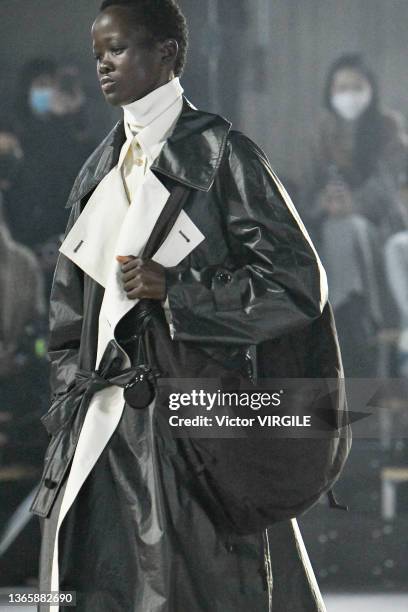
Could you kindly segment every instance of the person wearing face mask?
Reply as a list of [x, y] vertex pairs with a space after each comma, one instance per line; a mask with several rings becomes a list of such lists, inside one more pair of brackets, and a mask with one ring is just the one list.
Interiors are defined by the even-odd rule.
[[324, 93], [324, 106], [316, 136], [313, 140], [304, 181], [305, 189], [302, 200], [303, 213], [310, 230], [319, 246], [328, 274], [330, 291], [340, 337], [346, 373], [350, 376], [373, 376], [376, 371], [376, 334], [383, 324], [391, 325], [395, 316], [393, 305], [387, 297], [388, 293], [384, 275], [382, 246], [387, 238], [407, 226], [407, 216], [399, 196], [399, 185], [404, 176], [407, 139], [403, 119], [397, 113], [382, 109], [376, 80], [359, 55], [346, 55], [339, 58], [329, 70]]
[[319, 222], [326, 214], [338, 209], [345, 211], [341, 202], [329, 203], [331, 187], [342, 185], [344, 204], [346, 200], [345, 191], [351, 197], [352, 205], [351, 211], [361, 215], [373, 223], [384, 239], [407, 225], [407, 216], [399, 198], [399, 186], [403, 183], [406, 170], [405, 163], [407, 147], [407, 137], [404, 118], [396, 112], [381, 107], [377, 80], [360, 55], [351, 54], [340, 57], [331, 67], [327, 76], [324, 94], [324, 105], [316, 135], [312, 142], [312, 152], [307, 163], [306, 180], [308, 196], [304, 205], [305, 213]]
[[11, 222], [13, 234], [18, 240], [34, 249], [38, 256], [46, 277], [46, 290], [48, 294], [56, 261], [60, 239], [66, 224], [66, 213], [64, 206], [77, 171], [93, 148], [87, 127], [86, 102], [75, 67], [69, 66], [58, 66], [54, 60], [47, 58], [39, 58], [31, 61], [23, 67], [16, 97], [16, 122], [25, 157], [25, 164], [14, 199], [15, 213]]
[[47, 115], [51, 112], [52, 107], [53, 95], [53, 88], [50, 84], [46, 83], [42, 83], [37, 81], [37, 83], [32, 85], [30, 89], [29, 99], [31, 108], [34, 114], [38, 117], [43, 117]]
[[39, 252], [42, 245], [61, 232], [65, 222], [63, 207], [54, 205], [62, 197], [61, 190], [60, 150], [65, 148], [65, 141], [58, 142], [52, 108], [53, 97], [56, 89], [57, 64], [52, 60], [39, 58], [31, 61], [22, 68], [15, 103], [17, 127], [25, 157], [25, 163], [14, 201], [15, 213], [11, 222], [11, 229], [16, 239]]
[[363, 83], [357, 86], [340, 89], [333, 93], [331, 102], [333, 107], [340, 117], [349, 122], [354, 122], [364, 113], [371, 103], [372, 97], [372, 87], [367, 83]]

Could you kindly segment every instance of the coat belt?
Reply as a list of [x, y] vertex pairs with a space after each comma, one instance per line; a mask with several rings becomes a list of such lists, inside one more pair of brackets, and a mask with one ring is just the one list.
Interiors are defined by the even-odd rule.
[[[44, 468], [39, 488], [30, 509], [35, 513], [44, 517], [48, 515], [62, 482], [64, 476], [73, 457], [80, 433], [92, 396], [97, 392], [111, 386], [117, 386], [124, 389], [133, 384], [141, 372], [146, 372], [146, 367], [140, 364], [121, 370], [124, 362], [124, 353], [118, 346], [115, 340], [110, 341], [103, 356], [98, 370], [92, 371], [81, 369], [77, 371], [75, 381], [66, 392], [55, 400], [50, 409], [41, 419], [51, 438], [44, 461]], [[159, 373], [151, 370], [152, 374], [156, 377]]]
[[144, 369], [144, 366], [140, 365], [123, 370], [118, 374], [101, 373], [100, 370], [90, 371], [79, 369], [76, 374], [76, 382], [71, 388], [63, 397], [56, 400], [50, 409], [41, 419], [49, 434], [54, 435], [67, 426], [74, 418], [78, 410], [82, 398], [86, 395], [88, 399], [97, 392], [111, 386], [117, 386], [125, 389], [133, 383]]

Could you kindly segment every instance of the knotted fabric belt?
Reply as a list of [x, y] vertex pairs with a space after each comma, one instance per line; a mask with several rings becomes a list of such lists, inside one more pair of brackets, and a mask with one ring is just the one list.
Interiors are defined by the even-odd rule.
[[116, 342], [112, 340], [107, 347], [98, 370], [91, 371], [80, 369], [76, 372], [76, 378], [66, 392], [56, 398], [48, 412], [40, 419], [50, 435], [53, 435], [66, 426], [74, 419], [79, 408], [86, 398], [86, 405], [95, 393], [111, 386], [117, 386], [124, 389], [124, 400], [134, 409], [144, 409], [154, 400], [156, 387], [155, 382], [160, 375], [159, 371], [145, 364], [136, 365], [123, 370], [119, 369], [123, 361], [123, 354], [120, 355]]

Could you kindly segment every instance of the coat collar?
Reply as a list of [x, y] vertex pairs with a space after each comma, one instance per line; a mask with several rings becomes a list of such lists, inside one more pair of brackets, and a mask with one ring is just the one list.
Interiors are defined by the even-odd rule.
[[[154, 172], [161, 174], [189, 187], [203, 191], [209, 191], [212, 185], [224, 152], [228, 135], [232, 124], [221, 116], [197, 110], [183, 95], [183, 109], [172, 134], [166, 142], [160, 154], [150, 169]], [[115, 126], [86, 162], [75, 181], [67, 203], [67, 209], [83, 198], [103, 179], [118, 162], [121, 148], [126, 140], [123, 118]]]

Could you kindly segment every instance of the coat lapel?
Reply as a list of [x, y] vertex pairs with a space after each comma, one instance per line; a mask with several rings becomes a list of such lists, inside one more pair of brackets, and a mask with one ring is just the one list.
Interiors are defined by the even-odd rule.
[[70, 197], [70, 202], [84, 198], [92, 192], [79, 218], [59, 250], [106, 289], [100, 314], [97, 365], [107, 344], [114, 336], [114, 331], [118, 323], [137, 302], [128, 300], [123, 288], [120, 277], [120, 267], [116, 260], [116, 255], [130, 255], [150, 257], [166, 266], [175, 266], [194, 249], [205, 237], [182, 210], [186, 197], [178, 197], [177, 215], [172, 207], [167, 208], [169, 192], [160, 179], [160, 174], [176, 182], [176, 189], [182, 186], [206, 191], [210, 189], [225, 149], [230, 123], [218, 116], [198, 111], [184, 98], [182, 112], [171, 137], [167, 140], [136, 194], [134, 204], [129, 207], [117, 163], [125, 136], [123, 122], [119, 122], [90, 159], [76, 181]]
[[135, 193], [135, 202], [127, 210], [113, 251], [110, 256], [110, 268], [108, 274], [104, 297], [99, 318], [99, 327], [97, 359], [98, 364], [109, 341], [114, 338], [114, 331], [119, 321], [126, 315], [128, 311], [136, 305], [137, 301], [128, 299], [123, 287], [121, 276], [120, 265], [116, 259], [117, 255], [126, 255], [140, 256], [164, 208], [169, 197], [169, 192], [151, 171], [147, 172], [145, 179]]
[[87, 204], [61, 246], [60, 251], [99, 284], [106, 288], [121, 228], [128, 213], [129, 207], [120, 172], [116, 166], [107, 174], [94, 191]]
[[[177, 182], [198, 190], [207, 191], [211, 188], [225, 150], [228, 135], [231, 128], [231, 123], [219, 115], [208, 113], [198, 110], [183, 96], [183, 109], [172, 134], [167, 140], [161, 152], [151, 167], [152, 171], [158, 176], [169, 177]], [[120, 120], [87, 161], [77, 177], [67, 203], [68, 208], [76, 202], [85, 198], [104, 178], [118, 162], [122, 145], [124, 144], [126, 137], [123, 120]]]
[[166, 267], [176, 265], [190, 253], [205, 237], [182, 209], [189, 193], [188, 189], [180, 185], [174, 187], [169, 200], [170, 193], [153, 172], [149, 171], [136, 193], [132, 205], [128, 205], [120, 172], [116, 166], [101, 182], [92, 195], [82, 213], [62, 244], [60, 251], [69, 258], [87, 274], [105, 288], [99, 319], [97, 362], [99, 364], [106, 346], [114, 337], [114, 331], [118, 323], [137, 302], [129, 300], [124, 292], [120, 272], [120, 266], [116, 259], [116, 255], [129, 255], [151, 257]]
[[212, 186], [224, 153], [229, 132], [232, 124], [221, 116], [203, 112], [196, 109], [184, 98], [183, 110], [173, 132], [172, 136], [168, 139], [159, 156], [150, 168], [159, 174], [169, 177], [177, 182], [198, 190], [208, 192]]
[[[115, 170], [125, 136], [123, 122], [119, 122], [82, 169], [74, 185], [67, 206], [82, 200], [95, 189], [78, 221], [89, 205], [89, 210], [78, 225], [72, 235], [68, 235], [61, 250], [94, 279], [106, 288], [99, 318], [97, 368], [119, 321], [136, 303], [125, 296], [119, 277], [120, 269], [114, 255], [142, 254], [156, 259], [164, 265], [175, 265], [205, 238], [182, 210], [190, 191], [184, 187], [209, 191], [224, 152], [230, 124], [222, 118], [197, 111], [184, 99], [183, 110], [172, 136], [167, 141], [142, 186], [137, 206], [128, 206], [123, 185], [119, 186], [120, 175]], [[112, 387], [95, 394], [90, 403], [77, 444], [58, 517], [52, 562], [51, 583], [54, 590], [59, 590], [58, 535], [62, 522], [84, 482], [119, 423], [124, 408], [123, 389]], [[159, 179], [160, 174], [169, 177], [178, 183], [171, 194]], [[104, 213], [95, 226], [95, 213], [98, 200]], [[112, 222], [112, 213], [115, 217], [115, 229]], [[183, 242], [183, 233], [190, 240]]]

